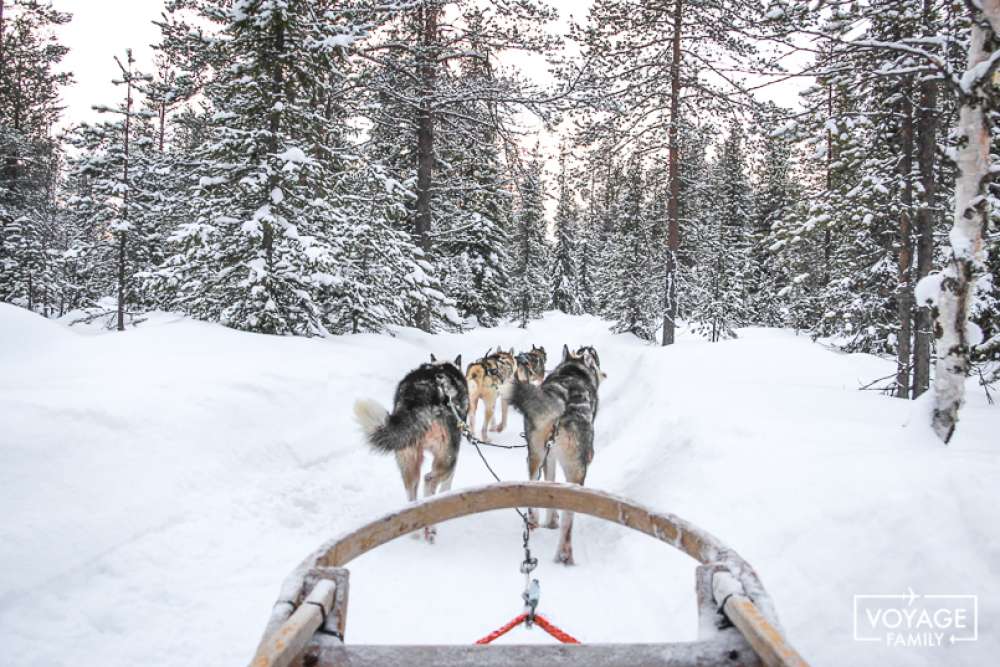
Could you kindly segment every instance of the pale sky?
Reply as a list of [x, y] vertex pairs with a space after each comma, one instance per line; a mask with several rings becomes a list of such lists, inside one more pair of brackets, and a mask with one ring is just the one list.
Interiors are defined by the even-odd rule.
[[116, 54], [124, 60], [125, 48], [132, 48], [139, 68], [147, 72], [152, 72], [152, 44], [159, 40], [159, 31], [151, 22], [160, 16], [164, 0], [52, 0], [53, 7], [73, 14], [73, 20], [59, 31], [60, 39], [70, 50], [63, 62], [64, 69], [74, 73], [76, 83], [63, 89], [62, 98], [66, 108], [62, 122], [63, 127], [84, 120], [93, 120], [99, 115], [90, 108], [95, 104], [114, 104], [121, 93], [110, 81], [120, 72], [113, 59]]
[[[126, 47], [133, 49], [140, 70], [152, 72], [152, 44], [159, 40], [159, 31], [152, 23], [162, 12], [164, 0], [51, 0], [56, 8], [73, 14], [73, 20], [60, 30], [60, 37], [70, 51], [63, 62], [64, 68], [74, 73], [76, 83], [64, 89], [62, 97], [66, 108], [62, 122], [63, 127], [84, 120], [93, 120], [99, 115], [90, 108], [95, 104], [115, 104], [122, 94], [110, 81], [119, 71], [113, 59], [116, 54], [123, 59]], [[795, 79], [764, 91], [761, 96], [787, 106], [796, 106], [798, 92], [808, 80]], [[579, 20], [585, 16], [591, 0], [548, 0], [560, 11], [564, 21], [571, 14]], [[545, 75], [543, 67], [528, 67], [529, 73]]]

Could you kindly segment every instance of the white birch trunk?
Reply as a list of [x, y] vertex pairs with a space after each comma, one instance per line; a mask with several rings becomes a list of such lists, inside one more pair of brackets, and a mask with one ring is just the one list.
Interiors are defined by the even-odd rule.
[[984, 108], [986, 100], [981, 87], [991, 85], [991, 77], [985, 76], [992, 50], [997, 48], [997, 34], [1000, 27], [1000, 0], [972, 0], [971, 4], [980, 5], [973, 17], [966, 72], [961, 81], [962, 95], [958, 127], [959, 146], [956, 153], [957, 173], [953, 227], [949, 234], [952, 256], [939, 277], [940, 289], [936, 301], [936, 335], [938, 343], [935, 384], [935, 402], [932, 418], [932, 426], [939, 437], [946, 443], [950, 440], [958, 421], [958, 412], [964, 400], [965, 383], [970, 367], [970, 343], [967, 330], [969, 306], [975, 273], [983, 268], [985, 258], [984, 235], [988, 214], [985, 189], [990, 169], [990, 133]]

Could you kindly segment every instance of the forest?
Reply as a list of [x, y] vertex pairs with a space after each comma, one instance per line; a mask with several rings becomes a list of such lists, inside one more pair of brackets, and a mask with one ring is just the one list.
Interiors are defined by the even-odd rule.
[[[717, 342], [750, 325], [791, 328], [841, 350], [892, 357], [897, 372], [868, 386], [910, 400], [937, 384], [934, 427], [945, 442], [952, 436], [966, 376], [975, 377], [988, 396], [1000, 378], [1000, 227], [998, 202], [1000, 7], [994, 0], [595, 0], [582, 17], [559, 23], [559, 12], [539, 0], [168, 0], [157, 24], [161, 35], [152, 62], [137, 62], [131, 51], [108, 56], [108, 74], [119, 96], [92, 100], [101, 122], [81, 123], [62, 118], [61, 91], [71, 83], [57, 29], [73, 18], [44, 0], [0, 0], [0, 299], [43, 315], [125, 330], [153, 311], [171, 311], [245, 331], [302, 337], [388, 331], [403, 324], [435, 333], [532, 321], [548, 310], [599, 315], [616, 331], [668, 346], [680, 321]], [[799, 103], [785, 108], [759, 96], [769, 85], [792, 79], [804, 81]], [[528, 77], [525, 63], [548, 74]]]

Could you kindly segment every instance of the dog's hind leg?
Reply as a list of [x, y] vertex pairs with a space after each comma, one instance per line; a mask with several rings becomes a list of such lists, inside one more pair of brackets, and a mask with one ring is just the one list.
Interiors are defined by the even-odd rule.
[[[543, 472], [545, 481], [555, 481], [556, 471], [556, 455], [554, 451], [550, 451], [548, 458], [546, 459]], [[559, 516], [557, 512], [554, 508], [548, 508], [545, 521], [543, 525], [547, 528], [554, 529], [559, 527]]]
[[[539, 479], [544, 453], [544, 430], [540, 436], [538, 430], [530, 430], [528, 433], [528, 454], [527, 458], [529, 481], [535, 481]], [[537, 512], [535, 508], [528, 508], [528, 523], [530, 528], [537, 528], [539, 524]]]
[[478, 391], [471, 393], [469, 400], [469, 407], [467, 419], [467, 424], [469, 428], [470, 432], [474, 432], [476, 415], [480, 398]]
[[507, 421], [509, 403], [507, 399], [501, 397], [500, 401], [501, 403], [501, 419], [500, 424], [496, 426], [493, 430], [496, 432], [501, 432], [505, 430]]
[[417, 500], [418, 491], [420, 479], [420, 471], [422, 464], [423, 454], [422, 449], [418, 446], [409, 446], [396, 452], [397, 463], [401, 474], [408, 500], [412, 502]]
[[489, 441], [488, 430], [492, 425], [495, 407], [495, 399], [491, 402], [488, 398], [484, 398], [484, 420], [481, 433], [482, 440]]
[[[396, 451], [396, 459], [402, 478], [407, 497], [409, 501], [414, 502], [417, 500], [423, 454], [421, 448], [412, 446]], [[419, 538], [419, 533], [415, 532], [411, 534], [415, 538]]]
[[[447, 484], [449, 489], [455, 471], [457, 460], [457, 448], [458, 442], [448, 443], [448, 436], [445, 431], [440, 425], [436, 425], [428, 437], [426, 446], [432, 451], [434, 457], [431, 469], [424, 477], [424, 499], [433, 496], [437, 491], [438, 487]], [[434, 543], [436, 536], [436, 526], [431, 525], [424, 528], [424, 535], [427, 542]]]
[[[575, 564], [573, 555], [572, 540], [572, 528], [574, 516], [574, 512], [565, 509], [562, 513], [560, 541], [554, 562], [570, 565]], [[586, 467], [576, 463], [567, 465], [563, 462], [563, 470], [568, 482], [583, 485], [586, 474]]]

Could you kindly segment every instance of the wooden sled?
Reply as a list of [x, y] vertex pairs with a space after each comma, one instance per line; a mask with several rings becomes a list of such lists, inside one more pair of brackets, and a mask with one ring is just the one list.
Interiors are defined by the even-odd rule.
[[[508, 482], [440, 495], [381, 518], [319, 548], [285, 580], [251, 667], [364, 667], [376, 665], [517, 665], [521, 666], [656, 665], [675, 667], [804, 666], [808, 665], [783, 637], [770, 598], [752, 567], [735, 552], [708, 533], [672, 514], [658, 513], [620, 497], [576, 485], [547, 482]], [[696, 583], [699, 639], [691, 642], [640, 644], [519, 645], [370, 646], [345, 644], [349, 572], [343, 566], [358, 556], [389, 541], [429, 525], [472, 514], [517, 506], [570, 510], [618, 523], [666, 542], [697, 560]]]

